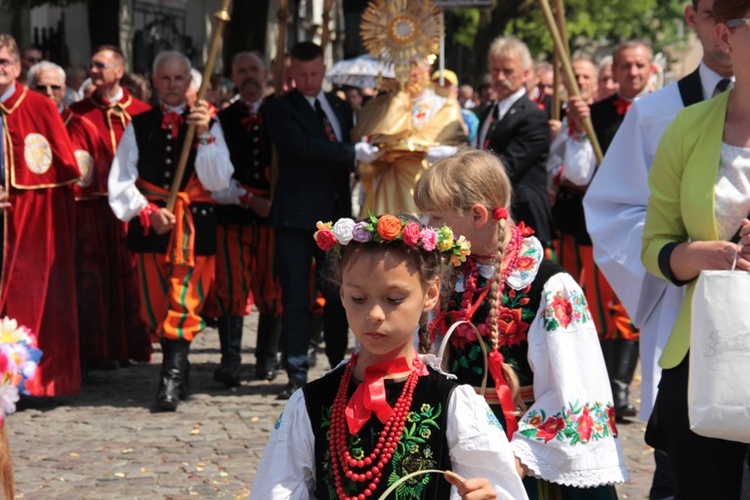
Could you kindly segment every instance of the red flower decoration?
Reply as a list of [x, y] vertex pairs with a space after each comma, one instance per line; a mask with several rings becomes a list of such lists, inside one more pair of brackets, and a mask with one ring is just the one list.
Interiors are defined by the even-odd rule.
[[560, 324], [561, 326], [566, 327], [571, 323], [571, 318], [573, 311], [572, 304], [566, 299], [560, 296], [555, 296], [552, 301], [551, 306], [554, 312], [554, 316]]
[[577, 418], [578, 426], [578, 432], [580, 436], [580, 440], [583, 442], [586, 442], [590, 440], [593, 429], [593, 418], [590, 416], [588, 407], [584, 407], [581, 415]]
[[608, 420], [608, 424], [612, 435], [616, 437], [618, 434], [616, 423], [616, 414], [615, 416], [616, 411], [614, 406], [610, 406], [606, 409]]
[[403, 230], [402, 237], [405, 244], [409, 246], [414, 246], [418, 243], [420, 236], [421, 231], [419, 225], [413, 222], [408, 222]]
[[521, 271], [532, 269], [535, 263], [535, 259], [529, 256], [519, 256], [518, 260], [517, 269]]
[[315, 240], [319, 248], [324, 251], [328, 251], [334, 248], [337, 242], [335, 237], [332, 231], [328, 230], [318, 230], [314, 235]]
[[537, 437], [543, 438], [545, 443], [546, 443], [555, 438], [560, 430], [564, 429], [566, 425], [564, 418], [560, 417], [557, 418], [553, 417], [549, 417], [543, 424], [537, 428]]
[[499, 310], [498, 321], [499, 342], [501, 346], [507, 346], [511, 347], [520, 343], [524, 338], [524, 334], [527, 330], [528, 324], [522, 320], [522, 308], [512, 309], [501, 306]]
[[496, 220], [508, 219], [508, 211], [507, 209], [503, 207], [498, 207], [500, 208], [495, 208], [493, 212], [493, 218]]

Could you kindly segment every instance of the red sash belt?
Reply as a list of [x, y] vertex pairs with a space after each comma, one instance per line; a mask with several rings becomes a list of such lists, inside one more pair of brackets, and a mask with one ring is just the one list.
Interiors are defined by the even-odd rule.
[[[178, 192], [174, 210], [176, 221], [175, 226], [172, 232], [167, 253], [167, 261], [175, 265], [185, 265], [194, 268], [195, 231], [193, 216], [189, 206], [192, 202], [214, 202], [209, 192], [205, 190], [194, 173], [190, 179], [184, 191]], [[135, 184], [149, 201], [168, 201], [169, 191], [139, 178]]]

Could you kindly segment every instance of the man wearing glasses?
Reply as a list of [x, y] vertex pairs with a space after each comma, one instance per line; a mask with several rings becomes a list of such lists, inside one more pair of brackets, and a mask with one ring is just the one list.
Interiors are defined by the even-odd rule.
[[[131, 95], [120, 83], [125, 71], [125, 59], [121, 50], [115, 46], [105, 45], [97, 48], [93, 53], [90, 63], [90, 77], [96, 89], [91, 96], [70, 106], [71, 111], [87, 118], [94, 124], [107, 145], [107, 151], [109, 155], [108, 166], [114, 156], [124, 131], [134, 116], [149, 110], [150, 106]], [[129, 360], [142, 361], [150, 361], [151, 347], [145, 327], [139, 318], [140, 305], [133, 256], [124, 246], [124, 225], [118, 222], [119, 233], [122, 240], [119, 245], [113, 247], [109, 258], [120, 262], [119, 271], [112, 274], [111, 280], [116, 299], [114, 308], [112, 325], [125, 325], [127, 351], [109, 352], [109, 362], [125, 363]], [[123, 336], [114, 326], [109, 338], [117, 338], [123, 341]], [[110, 172], [108, 167], [102, 174], [105, 180]], [[105, 184], [102, 194], [107, 195]]]
[[88, 98], [71, 105], [72, 111], [86, 117], [95, 124], [104, 138], [108, 140], [113, 156], [125, 129], [134, 116], [150, 109], [149, 105], [132, 96], [120, 83], [125, 71], [125, 59], [121, 50], [117, 46], [104, 45], [96, 49], [91, 58], [90, 65], [90, 75], [92, 82], [96, 87], [95, 92]]
[[23, 87], [17, 80], [21, 70], [20, 54], [15, 40], [7, 34], [0, 34], [0, 165], [0, 211], [4, 213], [0, 221], [4, 224], [0, 289], [0, 314], [13, 318], [37, 334], [39, 347], [44, 354], [35, 379], [25, 385], [32, 396], [64, 396], [80, 392], [80, 374], [77, 313], [75, 294], [74, 242], [74, 199], [72, 186], [80, 177], [72, 147], [57, 109], [49, 100]]

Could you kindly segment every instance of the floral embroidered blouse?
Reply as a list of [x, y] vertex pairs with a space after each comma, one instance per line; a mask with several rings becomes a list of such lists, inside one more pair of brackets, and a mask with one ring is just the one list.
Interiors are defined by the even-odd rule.
[[[528, 467], [530, 475], [555, 483], [578, 487], [589, 487], [627, 481], [628, 475], [617, 434], [610, 386], [595, 327], [581, 289], [571, 276], [543, 258], [543, 247], [535, 237], [527, 236], [523, 241], [517, 268], [509, 276], [500, 304], [499, 349], [505, 359], [516, 370], [522, 386], [533, 386], [533, 402], [518, 420], [519, 428], [512, 437], [511, 446], [516, 456]], [[473, 331], [465, 330], [461, 336], [458, 330], [451, 336], [449, 366], [460, 382], [478, 386], [484, 370], [481, 351]], [[478, 288], [494, 276], [495, 267], [479, 265]], [[489, 309], [484, 303], [471, 320], [476, 326], [484, 322]], [[460, 278], [455, 288], [458, 295], [465, 290]], [[491, 377], [487, 387], [494, 387]]]
[[[489, 479], [500, 499], [528, 499], [515, 467], [515, 460], [501, 426], [487, 405], [470, 387], [458, 385], [439, 371], [431, 369], [430, 375], [420, 377], [404, 431], [391, 461], [384, 470], [381, 483], [386, 486], [410, 472], [430, 468], [448, 468], [465, 478], [482, 477]], [[250, 498], [268, 500], [308, 498], [336, 498], [330, 482], [330, 457], [328, 453], [327, 429], [330, 424], [330, 407], [343, 371], [343, 365], [294, 393], [274, 426], [257, 472]], [[398, 498], [448, 498], [447, 492], [437, 494], [431, 491], [448, 485], [441, 476], [429, 475], [416, 477], [399, 489]], [[375, 416], [355, 435], [349, 435], [348, 445], [353, 457], [363, 456], [371, 450], [372, 427], [383, 427]], [[443, 387], [446, 382], [450, 384], [451, 390], [430, 396], [433, 387]], [[449, 499], [459, 499], [455, 487], [450, 487]], [[419, 387], [427, 383], [428, 391], [418, 398]], [[379, 497], [379, 491], [371, 497]]]

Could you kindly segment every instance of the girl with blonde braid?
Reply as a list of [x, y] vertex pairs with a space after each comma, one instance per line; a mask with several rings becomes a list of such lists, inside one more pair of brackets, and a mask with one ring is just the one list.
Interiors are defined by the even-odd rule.
[[500, 160], [490, 152], [466, 151], [436, 163], [422, 175], [415, 187], [415, 203], [429, 217], [431, 225], [447, 225], [471, 242], [471, 255], [463, 265], [451, 294], [446, 296], [428, 328], [434, 346], [456, 321], [469, 321], [476, 327], [481, 339], [469, 325], [458, 326], [449, 340], [445, 362], [461, 383], [472, 384], [478, 391], [484, 374], [484, 361], [480, 341], [487, 347], [489, 376], [485, 398], [505, 427], [530, 499], [586, 499], [617, 498], [613, 484], [627, 481], [627, 471], [617, 435], [611, 391], [595, 327], [580, 287], [561, 267], [545, 259], [542, 245], [522, 222], [516, 225], [508, 212], [512, 195], [509, 179]]

